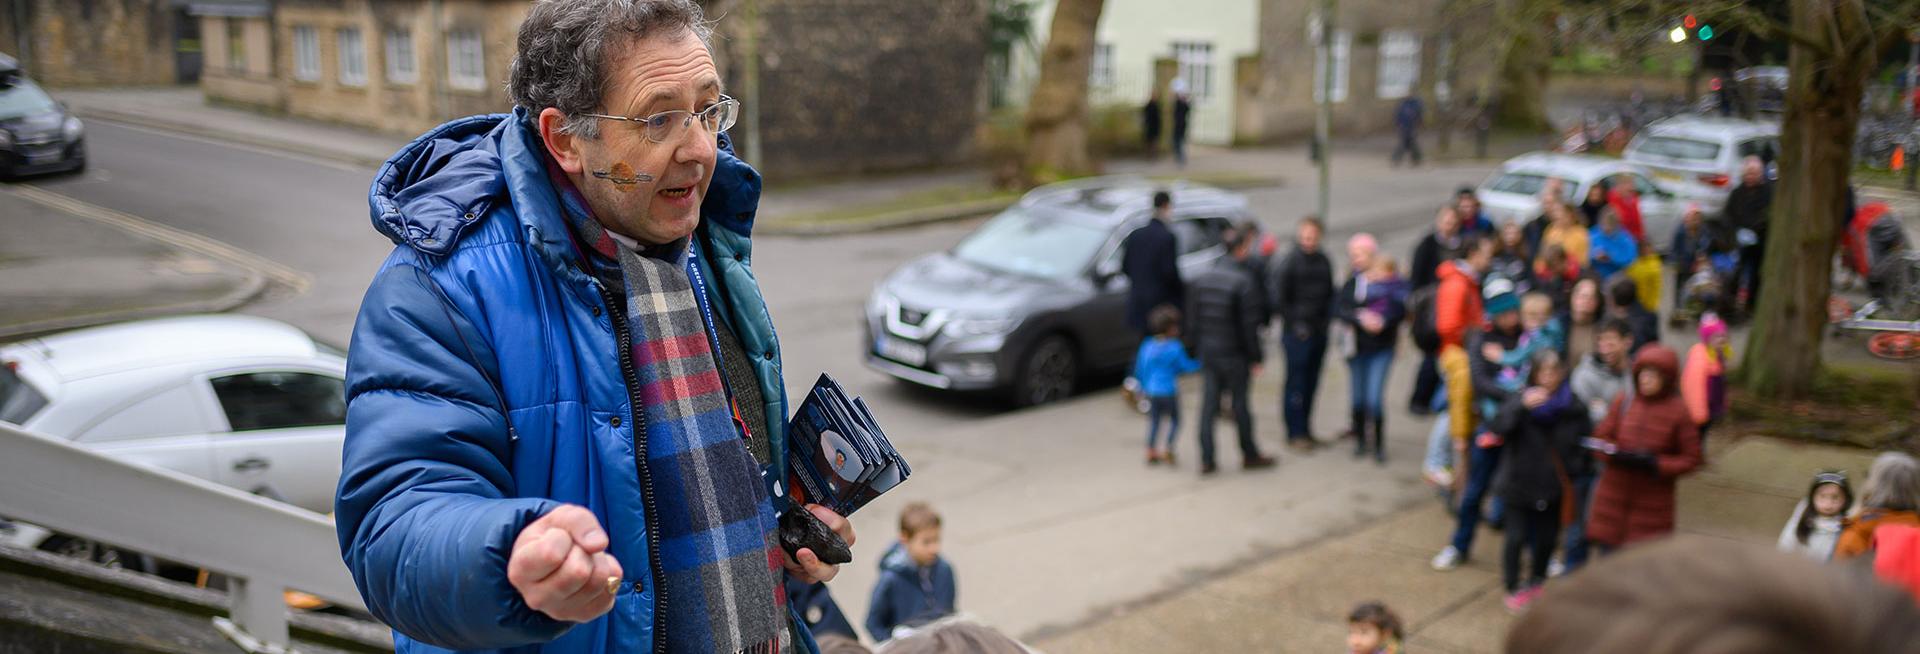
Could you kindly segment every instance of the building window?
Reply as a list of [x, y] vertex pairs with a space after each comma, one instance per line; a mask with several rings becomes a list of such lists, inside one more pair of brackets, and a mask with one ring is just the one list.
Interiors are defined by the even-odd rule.
[[241, 18], [229, 17], [225, 19], [227, 46], [227, 69], [236, 72], [243, 72], [246, 67], [246, 52], [244, 40], [244, 26]]
[[468, 90], [481, 90], [487, 86], [481, 34], [477, 31], [463, 30], [449, 33], [447, 38], [448, 58], [448, 82], [453, 88]]
[[[1330, 101], [1334, 103], [1344, 102], [1347, 98], [1348, 90], [1349, 55], [1352, 39], [1351, 33], [1344, 30], [1335, 30], [1332, 39], [1332, 91]], [[1313, 96], [1318, 103], [1327, 90], [1327, 55], [1318, 44], [1318, 29], [1309, 30], [1316, 44], [1316, 63]]]
[[367, 80], [366, 61], [366, 52], [361, 32], [358, 28], [341, 28], [336, 31], [339, 69], [339, 81], [342, 85], [355, 87], [364, 86]]
[[1174, 58], [1178, 67], [1177, 80], [1185, 79], [1191, 97], [1203, 99], [1212, 96], [1213, 66], [1212, 62], [1213, 46], [1210, 42], [1194, 41], [1180, 41], [1173, 44]]
[[1380, 43], [1377, 97], [1384, 99], [1400, 99], [1412, 94], [1418, 81], [1420, 64], [1421, 38], [1411, 31], [1390, 30], [1383, 34]]
[[1089, 79], [1090, 86], [1099, 89], [1109, 89], [1114, 85], [1115, 75], [1113, 64], [1113, 45], [1109, 43], [1096, 43], [1093, 50]]
[[410, 84], [417, 81], [417, 70], [412, 37], [409, 30], [397, 29], [385, 32], [385, 64], [386, 78], [388, 82]]
[[297, 80], [310, 82], [319, 80], [321, 74], [319, 41], [316, 28], [309, 26], [297, 26], [293, 28], [294, 44], [294, 76]]
[[1453, 50], [1451, 38], [1444, 35], [1438, 38], [1436, 46], [1436, 77], [1434, 85], [1434, 94], [1437, 101], [1444, 103], [1451, 101], [1451, 80], [1454, 74], [1453, 69]]

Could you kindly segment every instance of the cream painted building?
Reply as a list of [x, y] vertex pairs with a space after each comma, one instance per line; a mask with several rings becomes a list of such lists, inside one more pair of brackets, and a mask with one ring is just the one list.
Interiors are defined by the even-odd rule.
[[[1236, 66], [1239, 59], [1258, 55], [1260, 0], [1184, 0], [1175, 4], [1164, 0], [1108, 0], [1096, 31], [1096, 45], [1090, 79], [1090, 105], [1143, 105], [1152, 92], [1156, 59], [1171, 59], [1177, 64], [1177, 79], [1184, 80], [1193, 101], [1189, 141], [1204, 144], [1230, 144], [1234, 139]], [[1015, 102], [1023, 104], [1039, 74], [1035, 53], [1044, 47], [1051, 24], [1054, 1], [1044, 0], [1033, 9], [1033, 50], [1016, 47], [1008, 75]]]

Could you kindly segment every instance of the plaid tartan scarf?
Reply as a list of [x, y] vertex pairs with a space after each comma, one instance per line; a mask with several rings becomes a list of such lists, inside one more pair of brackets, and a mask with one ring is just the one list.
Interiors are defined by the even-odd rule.
[[622, 246], [594, 219], [577, 190], [562, 176], [556, 181], [578, 246], [604, 284], [624, 290], [632, 360], [637, 373], [641, 407], [636, 407], [655, 499], [653, 523], [661, 538], [658, 556], [665, 574], [656, 609], [664, 614], [666, 650], [676, 652], [786, 652], [793, 645], [786, 618], [782, 558], [774, 510], [761, 479], [760, 466], [749, 449], [721, 373], [714, 345], [711, 310], [699, 279], [702, 274], [685, 241], [640, 252]]

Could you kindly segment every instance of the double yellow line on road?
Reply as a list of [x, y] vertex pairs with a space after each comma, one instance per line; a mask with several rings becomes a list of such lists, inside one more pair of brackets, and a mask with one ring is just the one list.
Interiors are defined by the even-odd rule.
[[311, 287], [312, 279], [310, 275], [226, 243], [201, 235], [161, 224], [123, 212], [85, 202], [35, 186], [23, 185], [0, 186], [0, 191], [74, 216], [110, 226], [159, 243], [189, 251], [214, 260], [255, 272], [298, 295]]

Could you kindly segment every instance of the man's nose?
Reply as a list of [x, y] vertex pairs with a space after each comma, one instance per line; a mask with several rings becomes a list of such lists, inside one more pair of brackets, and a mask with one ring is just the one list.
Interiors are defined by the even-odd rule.
[[718, 146], [717, 135], [709, 131], [697, 118], [678, 132], [675, 153], [676, 161], [703, 163], [711, 161], [715, 158]]

